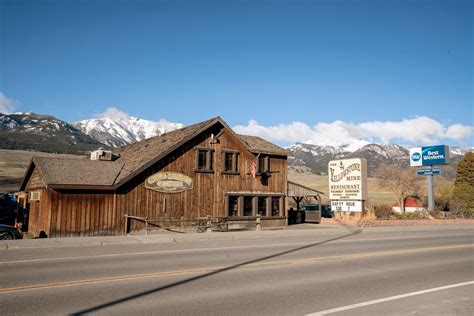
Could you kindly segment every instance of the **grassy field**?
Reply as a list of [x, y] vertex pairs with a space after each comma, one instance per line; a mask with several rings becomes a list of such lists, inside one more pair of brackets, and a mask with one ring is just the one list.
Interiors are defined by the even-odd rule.
[[33, 156], [50, 157], [77, 157], [72, 155], [64, 155], [30, 151], [0, 149], [0, 192], [6, 192], [17, 191], [31, 159]]

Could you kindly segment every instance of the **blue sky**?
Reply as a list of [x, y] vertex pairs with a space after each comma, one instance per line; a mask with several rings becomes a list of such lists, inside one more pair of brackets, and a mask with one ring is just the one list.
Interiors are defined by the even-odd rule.
[[473, 88], [473, 33], [474, 9], [472, 1], [359, 1], [355, 0], [335, 1], [106, 1], [0, 0], [0, 110], [46, 113], [67, 121], [76, 121], [96, 116], [110, 108], [141, 118], [190, 124], [218, 115], [239, 131], [261, 135], [280, 144], [296, 141], [340, 145], [345, 142], [374, 141], [426, 144], [432, 142], [473, 146], [474, 97]]

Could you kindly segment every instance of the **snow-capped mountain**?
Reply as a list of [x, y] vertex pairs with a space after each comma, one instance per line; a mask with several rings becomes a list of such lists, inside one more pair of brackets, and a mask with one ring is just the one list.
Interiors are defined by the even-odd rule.
[[127, 115], [123, 116], [113, 118], [109, 117], [95, 118], [72, 123], [75, 127], [96, 140], [111, 147], [119, 147], [159, 135], [183, 127], [183, 125], [178, 123], [172, 123], [165, 120], [155, 121], [150, 121]]
[[323, 174], [327, 172], [327, 165], [330, 160], [336, 159], [343, 158], [351, 152], [346, 151], [343, 149], [330, 146], [322, 146], [298, 143], [286, 147], [289, 153], [288, 161], [288, 165], [293, 166], [305, 166], [312, 170], [318, 174]]
[[103, 145], [80, 131], [70, 124], [49, 115], [41, 115], [33, 113], [17, 113], [8, 115], [0, 113], [0, 148], [11, 149], [37, 150], [39, 151], [63, 153], [83, 153], [92, 150], [94, 150]]
[[[312, 170], [314, 173], [323, 175], [327, 173], [327, 165], [330, 160], [350, 158], [364, 158], [367, 160], [369, 176], [373, 175], [376, 169], [382, 164], [395, 164], [406, 168], [409, 164], [409, 149], [404, 146], [393, 144], [368, 144], [354, 151], [349, 151], [345, 149], [348, 147], [340, 148], [329, 146], [323, 146], [297, 143], [286, 147], [289, 153], [288, 162], [288, 166], [304, 166]], [[453, 167], [462, 158], [464, 154], [473, 149], [467, 148], [454, 147], [450, 149], [450, 159], [453, 163]]]
[[393, 164], [398, 165], [402, 167], [408, 167], [409, 163], [409, 150], [399, 145], [393, 144], [387, 144], [383, 145], [379, 144], [369, 144], [349, 154], [346, 158], [364, 158], [367, 160], [368, 174], [372, 175], [378, 167], [382, 164], [388, 165], [389, 164]]

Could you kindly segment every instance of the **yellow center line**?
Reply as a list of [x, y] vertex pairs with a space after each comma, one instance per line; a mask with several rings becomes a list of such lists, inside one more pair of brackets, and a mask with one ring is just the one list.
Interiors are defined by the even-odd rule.
[[[229, 266], [216, 266], [210, 267], [182, 270], [149, 273], [110, 277], [68, 281], [64, 282], [28, 285], [9, 288], [0, 288], [0, 294], [34, 290], [58, 288], [74, 286], [87, 285], [132, 280], [136, 280], [146, 278], [151, 278], [192, 274], [213, 272], [229, 268]], [[474, 244], [464, 244], [407, 249], [392, 250], [375, 252], [369, 252], [344, 255], [339, 255], [298, 259], [243, 264], [240, 266], [236, 266], [236, 269], [241, 269], [275, 265], [296, 264], [302, 264], [320, 261], [351, 259], [391, 255], [427, 252], [441, 250], [448, 250], [468, 248], [474, 248]]]

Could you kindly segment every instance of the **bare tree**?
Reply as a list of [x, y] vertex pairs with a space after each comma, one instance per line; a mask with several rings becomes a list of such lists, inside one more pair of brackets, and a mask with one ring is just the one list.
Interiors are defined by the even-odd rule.
[[418, 195], [420, 191], [420, 183], [423, 180], [418, 177], [414, 168], [402, 168], [396, 165], [380, 165], [375, 172], [375, 176], [378, 180], [379, 185], [391, 191], [396, 196], [397, 202], [402, 212], [405, 212], [405, 207], [404, 202], [405, 198], [409, 196]]

